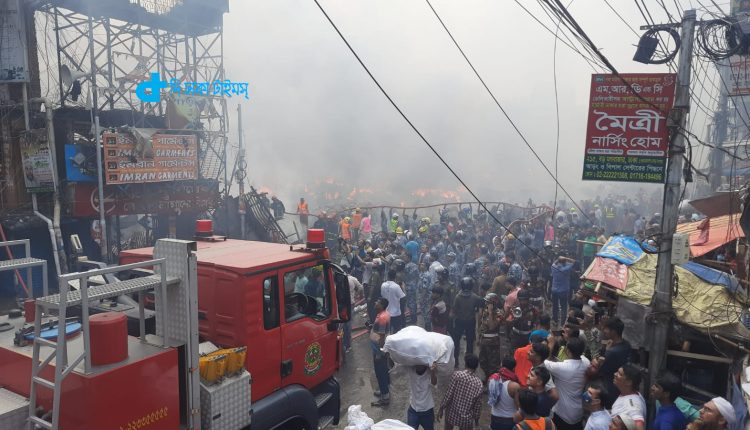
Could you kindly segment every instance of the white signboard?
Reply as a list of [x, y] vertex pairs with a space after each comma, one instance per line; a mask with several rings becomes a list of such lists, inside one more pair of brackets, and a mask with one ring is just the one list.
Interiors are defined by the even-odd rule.
[[0, 82], [29, 82], [29, 73], [26, 44], [26, 34], [23, 16], [20, 6], [20, 0], [0, 0]]
[[731, 74], [726, 81], [730, 96], [750, 95], [750, 57], [745, 56], [735, 55], [730, 58], [730, 62]]

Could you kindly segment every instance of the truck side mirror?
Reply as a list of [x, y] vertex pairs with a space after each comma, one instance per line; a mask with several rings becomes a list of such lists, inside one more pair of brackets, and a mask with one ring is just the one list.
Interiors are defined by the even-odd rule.
[[348, 322], [351, 318], [352, 307], [348, 276], [344, 273], [338, 270], [334, 270], [334, 281], [336, 289], [336, 298], [338, 310], [338, 319], [342, 322]]

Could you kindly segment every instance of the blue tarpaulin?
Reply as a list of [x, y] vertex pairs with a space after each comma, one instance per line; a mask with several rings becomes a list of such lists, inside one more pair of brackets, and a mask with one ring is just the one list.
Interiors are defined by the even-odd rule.
[[644, 252], [639, 243], [634, 238], [627, 236], [614, 236], [606, 243], [596, 255], [601, 257], [610, 258], [629, 266], [635, 263], [643, 256]]
[[690, 261], [680, 266], [709, 283], [719, 285], [724, 285], [730, 292], [735, 293], [739, 287], [739, 283], [736, 278], [724, 272]]

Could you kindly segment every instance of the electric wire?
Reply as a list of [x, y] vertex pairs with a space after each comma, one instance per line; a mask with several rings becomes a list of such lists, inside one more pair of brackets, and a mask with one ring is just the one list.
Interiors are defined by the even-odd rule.
[[[553, 78], [555, 101], [556, 127], [555, 161], [555, 177], [558, 177], [559, 173], [558, 167], [559, 157], [560, 129], [559, 102], [557, 78], [557, 37], [554, 41], [553, 50]], [[558, 196], [559, 187], [557, 183], [555, 183], [555, 190], [553, 204], [553, 216], [556, 216], [557, 212]], [[556, 35], [559, 30], [559, 25], [556, 25]], [[571, 0], [570, 5], [575, 0]]]
[[620, 20], [620, 21], [624, 23], [625, 25], [635, 36], [640, 38], [640, 34], [632, 27], [610, 3], [609, 0], [604, 0], [605, 3]]
[[593, 50], [581, 39], [580, 35], [573, 31], [565, 21], [560, 19], [560, 18], [556, 13], [549, 11], [541, 0], [537, 0], [542, 10], [552, 22], [558, 25], [562, 25], [563, 28], [568, 30], [567, 32], [563, 31], [563, 33], [568, 41], [571, 36], [580, 42], [582, 48], [591, 55], [604, 71], [606, 69], [605, 65], [601, 64], [601, 61]]
[[[322, 6], [318, 0], [314, 0], [315, 3], [352, 54], [370, 78], [380, 91], [399, 114], [420, 139], [466, 190], [472, 197], [490, 216], [496, 223], [508, 231], [508, 227], [498, 219], [494, 213], [487, 208], [485, 204], [475, 193], [450, 165], [444, 158], [432, 145], [412, 122], [375, 77], [345, 37]], [[517, 236], [516, 240], [532, 252], [532, 253], [543, 261], [549, 261]]]
[[[643, 5], [643, 10], [639, 4], [638, 0], [634, 0], [637, 7], [642, 16], [646, 22], [647, 25], [655, 26], [656, 25], [655, 21], [652, 16], [646, 5], [644, 0], [640, 0]], [[665, 53], [669, 52], [667, 43], [664, 40], [660, 32], [656, 32], [660, 44]], [[676, 67], [672, 59], [667, 65], [671, 72], [676, 72]]]
[[[532, 18], [548, 32], [557, 38], [562, 43], [566, 45], [584, 59], [595, 72], [602, 70], [604, 66], [598, 63], [596, 59], [587, 56], [582, 53], [579, 49], [575, 47], [573, 43], [567, 36], [568, 35], [563, 34], [568, 40], [567, 42], [563, 40], [558, 36], [534, 14], [527, 8], [518, 0], [514, 0], [516, 4], [520, 7]], [[596, 66], [600, 66], [598, 70]]]
[[442, 19], [432, 5], [429, 0], [425, 0], [437, 19], [467, 63], [490, 96], [507, 120], [544, 169], [553, 179], [557, 185], [576, 207], [580, 212], [589, 222], [593, 223], [593, 221], [559, 181], [556, 174], [554, 174], [544, 162], [525, 136], [521, 131], [494, 94], [490, 89], [473, 64], [468, 58], [464, 51], [458, 43]]

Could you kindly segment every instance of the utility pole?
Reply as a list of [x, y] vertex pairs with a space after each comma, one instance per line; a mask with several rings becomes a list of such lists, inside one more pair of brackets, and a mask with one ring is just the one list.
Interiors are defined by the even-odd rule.
[[656, 273], [656, 282], [654, 295], [652, 299], [652, 314], [649, 322], [651, 343], [648, 366], [650, 387], [665, 364], [669, 328], [672, 314], [673, 268], [671, 260], [672, 237], [676, 230], [679, 208], [686, 138], [681, 130], [685, 129], [690, 108], [690, 88], [691, 68], [696, 20], [696, 10], [686, 10], [681, 25], [681, 46], [679, 54], [677, 86], [675, 104], [667, 121], [674, 137], [669, 148], [669, 159], [664, 194], [663, 213], [661, 225], [661, 236]]
[[88, 18], [88, 34], [89, 50], [91, 69], [91, 95], [92, 103], [91, 107], [92, 113], [92, 124], [96, 146], [97, 171], [98, 189], [99, 209], [98, 207], [101, 235], [100, 248], [101, 252], [101, 256], [105, 263], [110, 263], [108, 243], [108, 230], [106, 220], [106, 213], [104, 193], [104, 180], [103, 149], [101, 144], [98, 105], [98, 90], [96, 80], [97, 72], [96, 57], [94, 54], [94, 45], [95, 41], [93, 29], [94, 24], [91, 11], [89, 11]]
[[[714, 141], [715, 148], [711, 150], [709, 179], [711, 191], [716, 191], [721, 185], [721, 179], [723, 175], [723, 165], [724, 153], [722, 149], [727, 137], [728, 121], [728, 97], [727, 90], [723, 84], [720, 88], [720, 92], [717, 109], [715, 116]], [[729, 68], [725, 60], [717, 65], [718, 71], [724, 82], [730, 82], [725, 75], [725, 71]]]
[[245, 223], [246, 217], [246, 209], [244, 191], [244, 182], [246, 174], [245, 150], [243, 136], [242, 123], [241, 104], [238, 104], [237, 108], [238, 114], [238, 134], [239, 132], [238, 142], [239, 142], [237, 179], [239, 187], [238, 210], [240, 216], [241, 232], [240, 239], [246, 239], [246, 227]]

